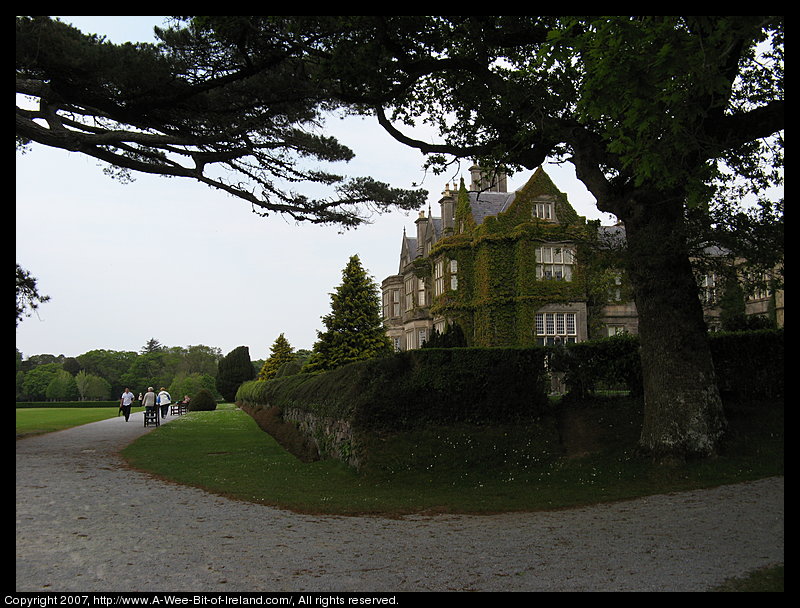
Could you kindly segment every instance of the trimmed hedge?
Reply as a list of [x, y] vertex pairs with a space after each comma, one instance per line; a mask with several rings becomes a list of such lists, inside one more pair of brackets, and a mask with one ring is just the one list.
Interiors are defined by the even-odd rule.
[[[724, 400], [729, 401], [784, 397], [784, 329], [710, 334], [709, 340], [720, 392]], [[609, 338], [569, 345], [551, 350], [549, 363], [553, 371], [565, 373], [565, 383], [570, 387], [570, 394], [582, 398], [598, 388], [623, 387], [638, 395], [642, 394], [642, 377], [638, 351], [639, 347], [639, 337], [635, 335], [622, 335]]]
[[723, 399], [734, 401], [784, 398], [784, 329], [762, 330], [713, 334], [710, 343], [720, 392]]
[[[56, 401], [38, 402], [16, 402], [16, 408], [98, 408], [119, 407], [119, 400], [112, 401], [66, 401], [60, 402]], [[133, 405], [139, 405], [138, 403]]]
[[560, 347], [551, 347], [548, 362], [553, 372], [564, 372], [564, 381], [569, 388], [569, 395], [581, 398], [588, 396], [595, 390], [601, 388], [618, 388], [628, 390], [632, 395], [637, 396], [643, 393], [642, 377], [639, 353], [639, 339], [637, 335], [624, 334], [616, 336], [585, 342], [570, 344]]
[[356, 429], [382, 432], [408, 429], [429, 423], [446, 424], [461, 422], [484, 424], [530, 419], [546, 412], [550, 406], [546, 391], [547, 384], [544, 369], [545, 350], [537, 348], [501, 349], [456, 348], [452, 349], [421, 349], [355, 363], [322, 374], [299, 374], [267, 381], [254, 381], [243, 384], [237, 394], [236, 401], [312, 411], [320, 416], [351, 421]]

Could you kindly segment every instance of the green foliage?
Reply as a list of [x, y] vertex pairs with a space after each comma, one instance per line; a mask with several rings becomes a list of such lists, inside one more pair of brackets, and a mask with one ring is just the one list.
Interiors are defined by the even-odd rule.
[[111, 386], [111, 394], [117, 396], [122, 393], [125, 387], [121, 378], [123, 374], [127, 372], [139, 355], [131, 351], [117, 351], [102, 349], [94, 349], [76, 357], [82, 368], [88, 373], [105, 379]]
[[57, 363], [47, 363], [49, 364], [40, 365], [33, 369], [25, 373], [23, 384], [23, 391], [27, 398], [31, 400], [41, 400], [47, 397], [46, 393], [48, 386], [61, 370], [61, 365]]
[[[87, 34], [48, 16], [18, 16], [16, 20], [16, 78], [19, 96], [36, 99], [36, 110], [18, 107], [16, 133], [18, 149], [32, 142], [73, 151], [77, 149], [108, 164], [105, 173], [126, 181], [132, 171], [193, 179], [247, 201], [256, 212], [285, 214], [295, 220], [355, 226], [367, 220], [372, 210], [389, 208], [414, 209], [424, 203], [427, 192], [401, 190], [367, 177], [347, 179], [318, 167], [320, 163], [350, 160], [354, 153], [332, 137], [317, 132], [323, 112], [329, 110], [319, 69], [280, 41], [285, 35], [274, 17], [207, 17], [167, 28], [156, 28], [159, 44], [114, 44], [95, 34]], [[296, 194], [293, 190], [298, 181], [335, 189], [318, 200]], [[68, 128], [72, 143], [66, 144], [53, 134]], [[221, 178], [214, 167], [221, 163], [233, 179]], [[88, 143], [101, 133], [104, 141], [100, 148]], [[46, 114], [50, 129], [37, 124]]]
[[387, 355], [392, 352], [391, 344], [385, 333], [382, 319], [378, 286], [363, 268], [358, 256], [353, 255], [342, 273], [342, 282], [331, 296], [331, 312], [322, 318], [326, 330], [318, 333], [318, 340], [303, 371], [312, 372], [330, 370], [353, 362]]
[[85, 370], [81, 370], [76, 374], [75, 379], [76, 386], [82, 399], [89, 400], [104, 400], [110, 398], [111, 394], [111, 386], [109, 382], [102, 378], [92, 374], [88, 374]]
[[305, 359], [296, 357], [291, 360], [281, 365], [277, 370], [275, 376], [277, 378], [293, 375], [300, 373], [305, 363]]
[[23, 317], [29, 316], [38, 309], [39, 304], [44, 303], [50, 300], [49, 296], [39, 294], [37, 285], [37, 281], [28, 271], [24, 269], [17, 263], [16, 266], [16, 325], [18, 326]]
[[165, 368], [164, 364], [166, 354], [160, 350], [155, 350], [138, 355], [132, 362], [128, 370], [120, 376], [120, 380], [124, 387], [130, 388], [132, 392], [136, 392], [138, 386], [140, 391], [149, 386], [157, 387], [166, 386], [170, 383], [171, 377]]
[[207, 389], [201, 388], [192, 397], [189, 406], [189, 411], [212, 411], [216, 409], [217, 405], [217, 401], [211, 392]]
[[590, 396], [595, 389], [620, 389], [629, 391], [634, 395], [642, 395], [641, 365], [639, 358], [639, 337], [628, 334], [621, 334], [616, 336], [591, 341], [565, 345], [551, 348], [548, 360], [551, 369], [555, 372], [564, 374], [564, 380], [573, 398], [583, 399]]
[[270, 355], [263, 365], [257, 377], [258, 380], [268, 380], [276, 377], [281, 367], [286, 364], [294, 361], [293, 349], [283, 333], [281, 333], [271, 347]]
[[457, 324], [448, 324], [444, 332], [440, 333], [434, 328], [428, 339], [424, 344], [422, 348], [449, 348], [466, 347], [467, 343], [462, 328]]
[[78, 389], [75, 380], [70, 373], [62, 369], [57, 371], [55, 375], [48, 384], [44, 395], [49, 399], [56, 401], [68, 401], [77, 399], [79, 395]]
[[740, 401], [783, 398], [785, 361], [784, 354], [784, 329], [773, 330], [762, 330], [711, 334], [710, 342], [720, 394], [728, 401]]
[[169, 390], [170, 394], [175, 396], [174, 401], [181, 400], [185, 394], [193, 398], [202, 388], [213, 394], [217, 392], [216, 387], [216, 379], [212, 376], [207, 374], [193, 373], [191, 374], [178, 374], [169, 386]]
[[18, 409], [25, 409], [56, 408], [60, 409], [69, 408], [78, 408], [82, 409], [89, 408], [108, 408], [113, 407], [118, 410], [119, 400], [116, 400], [104, 400], [88, 402], [86, 401], [64, 401], [60, 402], [42, 401], [37, 401], [19, 402], [14, 405]]
[[309, 410], [320, 416], [350, 420], [359, 428], [377, 431], [416, 427], [430, 423], [512, 421], [535, 417], [550, 408], [545, 392], [544, 349], [487, 349], [453, 348], [449, 349], [419, 349], [355, 363], [321, 374], [301, 374], [271, 381], [255, 381], [243, 384], [235, 398], [240, 401], [283, 408], [292, 407]]
[[216, 387], [225, 401], [233, 401], [237, 390], [242, 383], [246, 381], [251, 380], [255, 377], [255, 371], [252, 364], [247, 346], [239, 346], [234, 349], [219, 361], [216, 382]]
[[[709, 341], [720, 394], [729, 403], [735, 401], [782, 398], [784, 394], [784, 332], [783, 329], [709, 334]], [[628, 390], [634, 395], [642, 394], [642, 375], [639, 353], [639, 336], [624, 334], [608, 338], [569, 345], [552, 349], [548, 360], [552, 371], [565, 374], [565, 381], [569, 387], [571, 398], [584, 399], [597, 389], [618, 388]]]

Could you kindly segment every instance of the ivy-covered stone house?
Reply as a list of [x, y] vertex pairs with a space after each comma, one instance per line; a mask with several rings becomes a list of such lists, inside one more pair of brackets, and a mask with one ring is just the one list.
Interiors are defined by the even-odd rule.
[[440, 200], [440, 218], [421, 211], [413, 237], [404, 232], [401, 247], [399, 273], [382, 281], [383, 310], [388, 333], [398, 351], [417, 348], [427, 341], [434, 330], [440, 333], [457, 324], [471, 346], [523, 346], [584, 341], [596, 332], [636, 331], [636, 315], [632, 305], [623, 302], [622, 282], [618, 272], [594, 268], [589, 248], [597, 250], [599, 225], [579, 216], [541, 167], [520, 190], [508, 193], [503, 177], [490, 185], [477, 167], [472, 167], [470, 189], [462, 183], [457, 191], [446, 187]]
[[[624, 333], [638, 333], [637, 313], [617, 255], [626, 238], [621, 226], [602, 226], [579, 215], [543, 169], [537, 169], [521, 189], [508, 193], [503, 176], [490, 184], [478, 167], [471, 167], [471, 187], [446, 188], [440, 200], [440, 217], [421, 211], [413, 236], [403, 232], [398, 273], [382, 280], [383, 314], [387, 332], [397, 351], [419, 348], [436, 332], [440, 334], [457, 325], [470, 346], [525, 346], [577, 342]], [[699, 295], [707, 295], [714, 277], [699, 277]], [[711, 298], [707, 299], [710, 327], [719, 313]]]

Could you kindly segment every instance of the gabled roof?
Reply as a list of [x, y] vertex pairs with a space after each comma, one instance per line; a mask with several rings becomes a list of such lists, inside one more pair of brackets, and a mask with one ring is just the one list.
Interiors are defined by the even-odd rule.
[[516, 192], [507, 193], [499, 192], [476, 192], [472, 191], [468, 193], [470, 204], [471, 212], [476, 225], [482, 224], [486, 217], [495, 216], [508, 209], [516, 196]]
[[402, 273], [405, 265], [407, 263], [414, 260], [417, 256], [418, 250], [417, 241], [417, 237], [408, 237], [404, 230], [403, 239], [401, 245], [400, 261], [399, 272]]

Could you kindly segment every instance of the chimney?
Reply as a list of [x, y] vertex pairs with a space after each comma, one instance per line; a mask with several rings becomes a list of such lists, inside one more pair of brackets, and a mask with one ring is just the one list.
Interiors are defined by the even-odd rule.
[[453, 234], [454, 228], [455, 196], [454, 192], [450, 190], [450, 184], [447, 184], [445, 189], [442, 193], [442, 197], [440, 200], [443, 236], [448, 236]]
[[503, 172], [486, 171], [477, 165], [473, 165], [470, 169], [471, 178], [470, 191], [507, 192], [507, 175]]
[[427, 237], [428, 229], [428, 219], [425, 215], [425, 210], [420, 210], [419, 218], [415, 221], [417, 228], [417, 256], [424, 256], [424, 251], [425, 241]]

